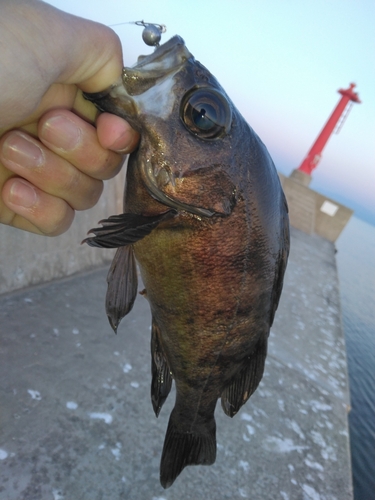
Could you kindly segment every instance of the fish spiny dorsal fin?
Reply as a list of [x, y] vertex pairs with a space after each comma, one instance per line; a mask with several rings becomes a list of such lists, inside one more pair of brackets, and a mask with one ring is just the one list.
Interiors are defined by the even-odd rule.
[[152, 404], [156, 416], [158, 417], [163, 404], [167, 398], [172, 386], [172, 377], [171, 372], [160, 342], [161, 334], [159, 328], [153, 318], [152, 323], [151, 346], [151, 368], [152, 372], [151, 395]]
[[180, 430], [178, 415], [175, 408], [171, 414], [164, 443], [160, 467], [160, 482], [164, 489], [169, 488], [184, 468], [189, 465], [211, 465], [215, 462], [216, 456], [216, 426], [213, 414], [204, 427], [200, 426], [199, 431], [193, 431], [188, 432]]
[[106, 297], [106, 312], [111, 326], [116, 333], [119, 324], [123, 317], [129, 313], [133, 306], [136, 297], [138, 284], [137, 271], [133, 248], [131, 245], [125, 247], [121, 247], [117, 249], [116, 253], [111, 265], [107, 278], [108, 287]]
[[223, 392], [221, 396], [221, 405], [226, 415], [233, 417], [246, 402], [254, 392], [258, 386], [263, 375], [265, 362], [267, 351], [267, 338], [263, 334], [257, 344], [252, 354], [247, 357], [243, 367]]

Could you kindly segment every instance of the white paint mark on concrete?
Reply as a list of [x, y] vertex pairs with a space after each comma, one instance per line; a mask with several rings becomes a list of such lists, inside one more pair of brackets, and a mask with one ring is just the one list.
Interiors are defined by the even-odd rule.
[[285, 404], [283, 400], [279, 399], [278, 402], [278, 404], [280, 411], [284, 412], [285, 410]]
[[282, 438], [270, 436], [266, 440], [265, 445], [268, 450], [280, 453], [289, 453], [293, 451], [296, 451], [300, 452], [305, 449], [309, 448], [306, 446], [295, 445], [291, 439], [287, 438], [282, 439]]
[[126, 373], [130, 372], [132, 369], [132, 365], [128, 363], [126, 363], [123, 368], [123, 372]]
[[321, 453], [322, 457], [326, 460], [337, 461], [337, 458], [336, 453], [332, 446], [329, 446], [324, 449], [322, 449]]
[[290, 500], [289, 497], [289, 496], [286, 492], [282, 491], [280, 491], [280, 494], [283, 500]]
[[113, 420], [113, 416], [107, 413], [93, 412], [88, 414], [91, 419], [96, 419], [105, 420], [103, 421], [107, 424], [111, 424]]
[[121, 455], [121, 452], [119, 448], [112, 448], [111, 451], [114, 456], [116, 460], [119, 460]]
[[255, 428], [250, 425], [247, 424], [247, 426], [246, 424], [247, 430], [249, 434], [250, 435], [254, 435], [255, 433]]
[[130, 383], [131, 387], [135, 388], [139, 388], [139, 383], [137, 381], [133, 381]]
[[243, 469], [246, 472], [248, 472], [250, 468], [249, 463], [249, 462], [241, 460], [239, 462], [239, 467]]
[[27, 391], [30, 395], [32, 399], [36, 400], [40, 400], [42, 399], [41, 396], [40, 392], [35, 390], [28, 389], [28, 391]]
[[292, 430], [299, 436], [301, 440], [305, 440], [305, 436], [298, 424], [294, 421], [292, 420], [288, 420], [287, 422], [287, 426]]
[[0, 460], [5, 460], [8, 456], [8, 452], [6, 450], [2, 449], [0, 449]]
[[243, 420], [247, 421], [251, 421], [253, 420], [252, 416], [247, 413], [243, 412], [240, 417], [242, 421]]
[[57, 489], [53, 489], [52, 492], [53, 496], [53, 500], [63, 500], [64, 498], [63, 492], [62, 491]]
[[71, 410], [76, 410], [78, 408], [78, 404], [76, 402], [72, 401], [68, 401], [66, 404], [66, 407]]
[[244, 441], [249, 442], [250, 442], [250, 438], [245, 434], [242, 435]]
[[329, 405], [316, 400], [311, 400], [310, 403], [311, 406], [313, 411], [316, 413], [320, 411], [328, 411], [332, 410], [332, 406]]
[[307, 466], [313, 469], [321, 471], [324, 471], [324, 469], [322, 465], [317, 462], [313, 461], [310, 460], [306, 458], [305, 461], [304, 461]]
[[312, 487], [308, 485], [304, 484], [302, 487], [304, 494], [304, 500], [320, 500], [320, 494]]

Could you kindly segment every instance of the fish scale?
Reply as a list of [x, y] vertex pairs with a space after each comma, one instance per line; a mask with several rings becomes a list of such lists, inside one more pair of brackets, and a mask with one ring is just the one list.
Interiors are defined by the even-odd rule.
[[128, 120], [141, 134], [139, 148], [129, 157], [124, 198], [124, 213], [103, 221], [103, 227], [91, 230], [95, 235], [85, 240], [93, 246], [118, 248], [108, 276], [106, 307], [111, 326], [116, 330], [120, 321], [132, 309], [137, 289], [136, 261], [139, 266], [145, 287], [142, 294], [149, 302], [152, 315], [151, 344], [151, 400], [157, 417], [175, 381], [176, 401], [169, 420], [160, 465], [160, 481], [164, 488], [170, 487], [186, 465], [212, 465], [216, 457], [216, 428], [214, 412], [219, 397], [224, 412], [232, 418], [256, 389], [263, 375], [269, 332], [280, 297], [289, 250], [289, 226], [286, 202], [276, 170], [265, 146], [240, 114], [213, 75], [193, 57], [180, 37], [175, 36], [132, 68], [125, 68], [121, 79], [104, 92], [86, 95], [100, 110], [114, 113]]

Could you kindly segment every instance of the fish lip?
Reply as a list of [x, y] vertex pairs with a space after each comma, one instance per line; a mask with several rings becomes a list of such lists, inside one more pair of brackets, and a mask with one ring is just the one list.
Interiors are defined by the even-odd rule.
[[145, 184], [151, 196], [161, 203], [170, 207], [178, 210], [187, 212], [196, 215], [206, 217], [211, 217], [215, 215], [214, 211], [200, 207], [195, 206], [186, 204], [173, 199], [168, 196], [158, 187], [157, 180], [154, 174], [154, 168], [150, 160], [146, 160], [145, 162], [142, 162], [142, 170], [144, 174], [145, 178]]
[[[185, 60], [190, 57], [193, 57], [186, 47], [183, 38], [178, 35], [175, 35], [165, 43], [156, 48], [154, 52], [145, 57], [134, 65], [132, 69], [138, 69], [148, 65], [160, 59], [165, 59], [168, 53], [171, 53], [176, 59], [180, 58]], [[174, 69], [172, 68], [164, 68], [167, 69]]]

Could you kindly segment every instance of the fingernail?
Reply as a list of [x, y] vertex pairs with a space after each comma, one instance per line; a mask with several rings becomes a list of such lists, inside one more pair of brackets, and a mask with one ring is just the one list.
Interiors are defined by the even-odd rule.
[[36, 204], [38, 196], [34, 188], [27, 183], [21, 179], [18, 179], [14, 181], [12, 186], [10, 190], [10, 202], [15, 205], [21, 206], [27, 208], [31, 208]]
[[2, 153], [3, 158], [23, 167], [32, 168], [41, 167], [44, 163], [44, 155], [42, 149], [30, 138], [21, 132], [15, 131], [7, 138], [3, 144]]
[[56, 147], [66, 151], [74, 150], [81, 141], [81, 129], [71, 120], [62, 115], [49, 118], [44, 124], [41, 131], [42, 138]]

